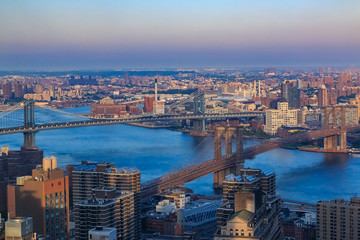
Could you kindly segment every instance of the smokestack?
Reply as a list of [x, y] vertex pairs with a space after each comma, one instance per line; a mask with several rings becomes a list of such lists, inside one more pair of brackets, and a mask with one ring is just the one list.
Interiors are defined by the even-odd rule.
[[154, 113], [157, 114], [157, 102], [158, 98], [157, 93], [157, 79], [155, 79], [155, 100]]
[[257, 93], [256, 88], [256, 80], [254, 80], [253, 89], [255, 96], [255, 98]]

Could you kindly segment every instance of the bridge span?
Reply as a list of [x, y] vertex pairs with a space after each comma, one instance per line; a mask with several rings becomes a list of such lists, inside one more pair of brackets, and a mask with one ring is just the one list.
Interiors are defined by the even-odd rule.
[[[205, 161], [194, 165], [183, 168], [175, 172], [167, 174], [153, 180], [143, 183], [141, 187], [141, 191], [142, 199], [144, 199], [184, 184], [209, 174], [234, 166], [236, 158], [236, 154], [233, 154], [229, 157], [222, 157]], [[261, 143], [251, 147], [245, 148], [241, 156], [241, 159], [250, 159], [262, 153], [278, 148], [293, 144], [306, 142], [326, 137], [338, 135], [345, 130], [347, 132], [360, 131], [360, 125], [343, 128], [325, 129], [309, 131], [304, 133], [297, 134], [286, 138], [278, 138], [267, 140]]]

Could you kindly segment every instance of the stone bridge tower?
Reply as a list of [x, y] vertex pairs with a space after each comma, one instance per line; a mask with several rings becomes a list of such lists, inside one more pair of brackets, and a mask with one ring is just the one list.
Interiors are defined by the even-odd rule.
[[[348, 125], [352, 125], [349, 123], [347, 123], [347, 117], [346, 119], [347, 111], [347, 107], [345, 106], [328, 106], [323, 108], [324, 109], [324, 113], [323, 126], [325, 129], [331, 129], [335, 128], [344, 129]], [[339, 151], [346, 150], [347, 146], [346, 141], [346, 131], [342, 130], [339, 135], [330, 136], [324, 138], [324, 149], [330, 151]]]
[[236, 148], [234, 165], [230, 167], [214, 173], [213, 183], [213, 187], [215, 191], [221, 191], [222, 187], [223, 181], [227, 175], [232, 173], [236, 175], [240, 175], [240, 169], [244, 168], [244, 159], [242, 158], [243, 152], [243, 138], [242, 131], [241, 127], [230, 126], [224, 127], [215, 127], [214, 136], [214, 159], [218, 159], [222, 158], [222, 138], [225, 138], [225, 157], [229, 157], [233, 155], [233, 151], [232, 146], [233, 139], [235, 139], [236, 144]]

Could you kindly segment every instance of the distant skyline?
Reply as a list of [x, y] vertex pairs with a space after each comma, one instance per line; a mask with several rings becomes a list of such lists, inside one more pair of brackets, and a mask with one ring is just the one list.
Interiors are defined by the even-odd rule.
[[174, 68], [229, 68], [259, 67], [344, 66], [348, 65], [360, 66], [360, 24], [359, 17], [360, 1], [354, 0], [307, 0], [299, 1], [277, 0], [270, 1], [266, 0], [206, 0], [189, 1], [185, 0], [141, 0], [137, 1], [123, 0], [79, 0], [75, 1], [65, 0], [46, 1], [42, 0], [2, 0], [0, 4], [0, 70], [50, 70], [151, 69]]

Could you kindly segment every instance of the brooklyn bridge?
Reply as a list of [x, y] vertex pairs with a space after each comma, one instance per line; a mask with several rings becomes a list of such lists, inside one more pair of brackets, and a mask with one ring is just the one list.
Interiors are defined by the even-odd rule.
[[[243, 148], [243, 143], [242, 128], [230, 126], [224, 127], [216, 127], [214, 134], [214, 158], [209, 160], [196, 163], [188, 163], [178, 170], [171, 172], [142, 184], [141, 189], [142, 199], [144, 199], [194, 180], [209, 174], [214, 173], [214, 188], [221, 188], [225, 176], [231, 173], [236, 174], [244, 167], [244, 163], [246, 159], [250, 159], [262, 153], [278, 148], [284, 147], [288, 145], [307, 142], [323, 138], [325, 149], [343, 150], [346, 146], [346, 134], [349, 132], [360, 131], [360, 125], [353, 125], [347, 126], [345, 112], [338, 107], [334, 107], [325, 111], [325, 121], [322, 129], [315, 130], [311, 130], [301, 133], [295, 134], [285, 138], [273, 138], [262, 142], [254, 146]], [[135, 122], [158, 121], [189, 119], [196, 121], [201, 121], [205, 119], [225, 119], [263, 116], [264, 112], [245, 112], [222, 114], [211, 114], [197, 113], [185, 115], [170, 115], [148, 116], [133, 117], [120, 119], [94, 119], [83, 116], [45, 107], [45, 109], [53, 111], [70, 116], [66, 121], [51, 122], [43, 123], [36, 115], [34, 104], [32, 101], [22, 103], [23, 110], [19, 112], [19, 106], [14, 107], [14, 111], [4, 112], [0, 114], [0, 135], [19, 133], [23, 133], [24, 137], [24, 144], [21, 149], [31, 150], [37, 148], [35, 142], [35, 136], [36, 132], [46, 130], [79, 127], [130, 123]], [[14, 122], [11, 116], [12, 112], [16, 112], [23, 115], [23, 121], [20, 126], [7, 126], [6, 122]], [[222, 154], [222, 139], [225, 139], [225, 155]], [[233, 152], [233, 140], [235, 140], [236, 149]], [[36, 119], [41, 122], [37, 124]]]

